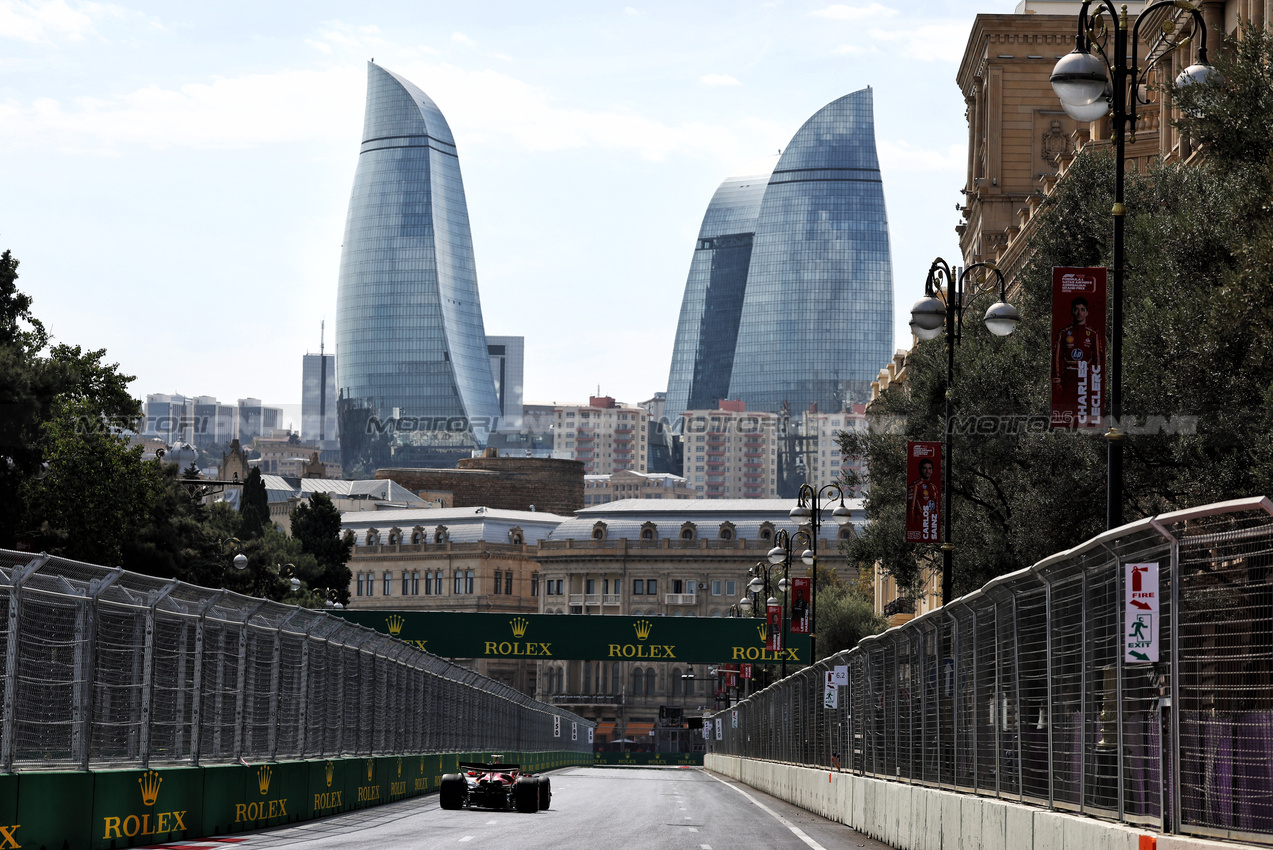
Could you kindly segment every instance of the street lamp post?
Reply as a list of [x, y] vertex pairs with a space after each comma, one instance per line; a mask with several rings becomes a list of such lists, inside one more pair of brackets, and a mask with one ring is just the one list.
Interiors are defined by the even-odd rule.
[[953, 418], [954, 352], [962, 337], [964, 311], [978, 296], [994, 288], [981, 289], [974, 280], [971, 292], [967, 292], [965, 283], [974, 270], [989, 269], [997, 278], [998, 301], [990, 306], [984, 316], [985, 325], [992, 334], [1002, 337], [1011, 334], [1019, 320], [1017, 310], [1006, 301], [1006, 285], [1002, 273], [993, 264], [982, 262], [969, 265], [957, 274], [945, 260], [939, 257], [932, 262], [925, 284], [925, 297], [916, 302], [912, 309], [910, 327], [920, 340], [935, 339], [945, 328], [947, 357], [942, 474], [942, 605], [954, 599], [953, 590], [952, 496], [951, 489]]
[[[810, 666], [818, 660], [816, 652], [816, 611], [818, 535], [824, 516], [828, 511], [837, 526], [845, 526], [851, 520], [851, 511], [844, 503], [844, 492], [838, 484], [830, 483], [816, 489], [807, 483], [801, 485], [798, 494], [798, 504], [789, 513], [790, 518], [803, 526], [807, 523], [808, 532], [802, 530], [796, 535], [805, 534], [810, 547], [801, 553], [801, 561], [812, 569], [810, 612]], [[839, 505], [829, 511], [831, 502], [838, 500]], [[775, 550], [770, 550], [771, 561]]]
[[[1160, 60], [1191, 40], [1171, 19], [1164, 21], [1156, 44], [1149, 52], [1143, 68], [1138, 65], [1140, 26], [1154, 9], [1173, 7], [1191, 13], [1199, 46], [1196, 63], [1186, 68], [1175, 80], [1178, 87], [1200, 83], [1216, 72], [1207, 62], [1205, 23], [1199, 9], [1185, 0], [1165, 0], [1145, 6], [1129, 30], [1126, 4], [1119, 14], [1111, 0], [1084, 0], [1079, 13], [1075, 49], [1058, 61], [1049, 80], [1065, 111], [1074, 119], [1085, 122], [1097, 121], [1109, 112], [1115, 155], [1115, 198], [1113, 208], [1110, 359], [1108, 387], [1112, 419], [1107, 434], [1107, 529], [1122, 525], [1123, 458], [1122, 403], [1122, 344], [1123, 326], [1125, 138], [1135, 141], [1136, 104], [1149, 102], [1140, 95], [1149, 73]], [[1108, 14], [1113, 31], [1102, 18]], [[1088, 13], [1092, 5], [1098, 6], [1095, 15]]]
[[[767, 611], [767, 606], [777, 604], [777, 598], [772, 594], [775, 590], [784, 594], [782, 626], [783, 634], [781, 645], [786, 646], [786, 621], [785, 610], [786, 592], [789, 586], [788, 565], [781, 559], [774, 561], [774, 553], [783, 551], [781, 549], [771, 549], [768, 555], [769, 562], [757, 562], [750, 572], [753, 577], [748, 584], [754, 612], [759, 605], [759, 599], [764, 598], [766, 607], [762, 610]], [[771, 575], [777, 566], [783, 566], [783, 574], [781, 579], [777, 579], [771, 583]], [[785, 677], [785, 652], [781, 660], [781, 677]], [[785, 530], [779, 530], [778, 537], [786, 534]]]

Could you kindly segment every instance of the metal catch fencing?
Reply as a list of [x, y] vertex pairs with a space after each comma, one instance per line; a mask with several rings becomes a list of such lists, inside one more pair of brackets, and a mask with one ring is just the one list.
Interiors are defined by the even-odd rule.
[[[1022, 570], [1000, 577], [979, 590], [797, 673], [712, 717], [711, 753], [844, 769], [865, 775], [1046, 806], [1182, 833], [1273, 843], [1273, 501], [1257, 497], [1206, 506], [1134, 522]], [[1126, 591], [1128, 565], [1157, 563], [1158, 604], [1142, 614]], [[1159, 660], [1145, 663], [1127, 655], [1156, 633]], [[828, 687], [827, 676], [840, 668], [848, 684]]]
[[190, 764], [317, 757], [495, 750], [588, 751], [591, 722], [400, 641], [319, 611], [43, 555], [0, 550], [0, 684], [3, 688], [0, 771], [115, 765]]

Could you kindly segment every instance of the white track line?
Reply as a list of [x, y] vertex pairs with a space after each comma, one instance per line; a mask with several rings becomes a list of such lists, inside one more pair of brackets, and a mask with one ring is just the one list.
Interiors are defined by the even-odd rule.
[[708, 773], [707, 775], [739, 793], [759, 808], [769, 814], [792, 832], [798, 838], [813, 850], [827, 850], [825, 848], [784, 817], [732, 783], [727, 782], [712, 774]]

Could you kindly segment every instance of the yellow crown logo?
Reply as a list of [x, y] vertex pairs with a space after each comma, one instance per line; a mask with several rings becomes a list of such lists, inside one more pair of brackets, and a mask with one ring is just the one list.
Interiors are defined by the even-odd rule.
[[525, 618], [519, 617], [510, 620], [510, 626], [514, 636], [517, 638], [522, 638], [527, 630], [529, 623]]
[[387, 618], [386, 622], [391, 635], [396, 637], [400, 634], [406, 621], [400, 616], [395, 614]]
[[333, 761], [327, 761], [325, 765], [325, 775], [327, 788], [331, 786], [334, 776], [334, 770], [335, 766]]
[[262, 765], [258, 770], [258, 785], [261, 796], [268, 793], [270, 783], [272, 779], [272, 769], [267, 765]]
[[159, 790], [163, 780], [155, 770], [145, 772], [138, 780], [144, 805], [151, 806], [155, 804]]
[[402, 773], [402, 760], [400, 756], [397, 760], [397, 775], [400, 780]]
[[419, 772], [423, 777], [425, 766], [424, 761], [424, 757], [420, 755], [419, 762]]
[[646, 640], [649, 636], [652, 630], [652, 623], [646, 620], [640, 620], [633, 624], [638, 639], [642, 640]]
[[762, 623], [756, 627], [761, 641], [762, 643], [766, 643], [768, 639], [768, 634], [767, 623]]
[[374, 760], [368, 758], [367, 763], [367, 781], [371, 782], [373, 778], [374, 764]]

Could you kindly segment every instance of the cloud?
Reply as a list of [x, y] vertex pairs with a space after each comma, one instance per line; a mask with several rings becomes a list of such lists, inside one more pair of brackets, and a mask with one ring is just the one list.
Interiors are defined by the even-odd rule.
[[476, 42], [472, 39], [460, 32], [456, 32], [451, 35], [451, 41], [460, 44], [471, 47], [476, 46]]
[[858, 21], [873, 18], [889, 18], [898, 14], [897, 10], [890, 8], [878, 3], [872, 3], [868, 6], [857, 7], [840, 4], [834, 4], [823, 9], [811, 12], [812, 16], [838, 20]]
[[872, 42], [892, 45], [890, 52], [901, 53], [907, 57], [927, 61], [943, 61], [957, 63], [961, 61], [966, 47], [971, 24], [965, 21], [951, 21], [894, 29], [875, 28], [870, 31], [869, 38]]
[[722, 74], [709, 74], [702, 76], [699, 80], [700, 84], [714, 87], [719, 86], [734, 86], [741, 85], [740, 81], [733, 76]]
[[94, 30], [94, 18], [118, 14], [119, 10], [115, 7], [99, 4], [88, 4], [74, 10], [63, 0], [36, 0], [30, 3], [19, 0], [0, 0], [0, 37], [8, 37], [30, 42], [47, 43], [59, 39], [79, 41]]

